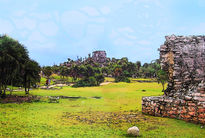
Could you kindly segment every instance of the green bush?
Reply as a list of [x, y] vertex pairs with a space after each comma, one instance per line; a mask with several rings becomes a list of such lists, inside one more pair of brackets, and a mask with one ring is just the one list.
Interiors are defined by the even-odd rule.
[[97, 84], [96, 78], [92, 76], [90, 78], [89, 76], [88, 83], [90, 86], [96, 86]]
[[72, 86], [74, 87], [86, 87], [95, 86], [99, 86], [101, 82], [102, 83], [104, 80], [104, 76], [101, 74], [95, 74], [95, 76], [90, 76], [89, 78], [85, 78], [81, 80], [77, 81], [77, 83]]
[[105, 78], [104, 77], [102, 74], [95, 74], [95, 78], [97, 82], [97, 85], [100, 85], [100, 83], [104, 82]]
[[119, 76], [115, 78], [115, 82], [125, 82], [130, 83], [130, 79], [127, 77], [123, 76]]

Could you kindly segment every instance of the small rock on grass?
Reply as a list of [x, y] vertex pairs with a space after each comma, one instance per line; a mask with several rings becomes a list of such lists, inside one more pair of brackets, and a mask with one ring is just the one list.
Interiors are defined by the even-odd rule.
[[128, 135], [133, 136], [139, 136], [139, 128], [135, 126], [131, 127], [127, 130]]

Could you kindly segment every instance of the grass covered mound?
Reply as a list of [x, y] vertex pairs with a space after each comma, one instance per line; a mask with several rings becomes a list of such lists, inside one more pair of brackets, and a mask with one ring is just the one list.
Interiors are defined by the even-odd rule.
[[[198, 137], [200, 138], [205, 136], [205, 130], [200, 128], [200, 125], [188, 123], [180, 120], [165, 118], [149, 116], [141, 113], [141, 100], [142, 96], [158, 96], [163, 94], [161, 85], [154, 82], [133, 82], [131, 83], [111, 83], [107, 85], [96, 87], [86, 87], [74, 88], [69, 86], [59, 90], [31, 90], [30, 95], [45, 97], [64, 97], [59, 99], [59, 103], [49, 103], [49, 101], [41, 102], [24, 103], [18, 104], [14, 103], [0, 104], [0, 137], [90, 137], [127, 137], [127, 129], [135, 125], [140, 129], [140, 136], [153, 138], [154, 137]], [[13, 92], [14, 95], [24, 96], [24, 92]], [[64, 98], [66, 97], [84, 97], [82, 98]], [[92, 98], [94, 97], [102, 97], [100, 98]]]

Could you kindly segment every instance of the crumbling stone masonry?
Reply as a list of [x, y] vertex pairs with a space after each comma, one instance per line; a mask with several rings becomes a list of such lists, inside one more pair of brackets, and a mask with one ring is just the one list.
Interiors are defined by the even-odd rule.
[[142, 112], [146, 114], [157, 116], [167, 117], [180, 119], [191, 122], [205, 124], [205, 36], [192, 36], [188, 37], [178, 36], [171, 35], [173, 36], [165, 36], [166, 40], [164, 44], [159, 49], [160, 53], [161, 67], [167, 72], [169, 77], [168, 86], [163, 96], [155, 97], [144, 97], [142, 100]]
[[104, 51], [94, 51], [92, 57], [92, 58], [95, 62], [102, 63], [106, 62], [107, 58], [106, 56], [106, 52]]

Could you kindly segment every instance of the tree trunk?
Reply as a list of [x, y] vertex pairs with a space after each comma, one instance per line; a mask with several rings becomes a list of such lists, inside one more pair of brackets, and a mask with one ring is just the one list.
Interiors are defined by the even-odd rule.
[[164, 92], [164, 87], [165, 83], [162, 83], [163, 90], [161, 91]]
[[28, 89], [26, 93], [27, 94], [29, 94], [30, 86], [30, 79], [28, 82]]
[[26, 82], [24, 85], [25, 89], [25, 94], [27, 91]]
[[3, 91], [2, 98], [5, 98], [6, 96], [6, 86]]
[[2, 86], [0, 82], [0, 95], [1, 97], [2, 91], [2, 87], [1, 86]]
[[10, 95], [12, 95], [13, 87], [13, 81], [12, 79], [11, 84]]
[[25, 90], [25, 94], [27, 94], [27, 76], [26, 78], [27, 75], [25, 73], [24, 80], [24, 84]]

